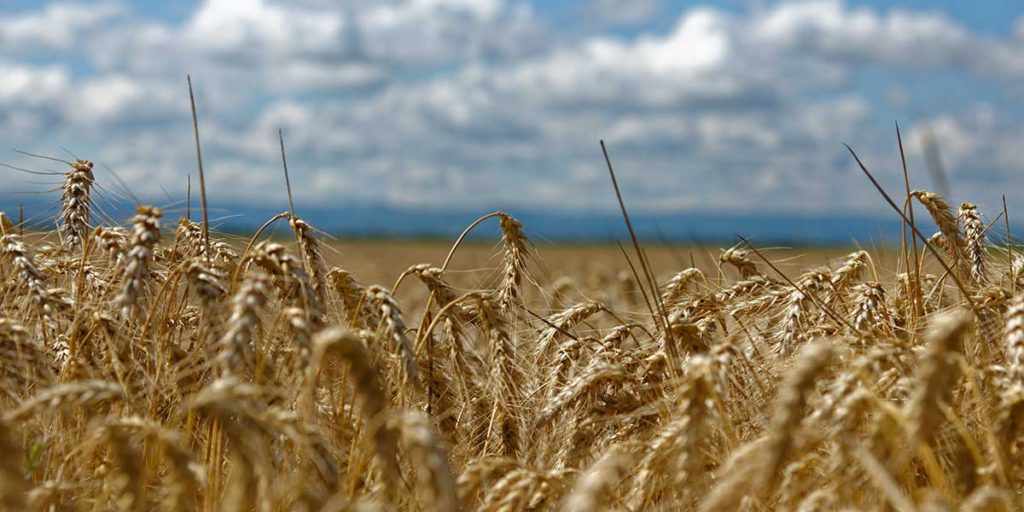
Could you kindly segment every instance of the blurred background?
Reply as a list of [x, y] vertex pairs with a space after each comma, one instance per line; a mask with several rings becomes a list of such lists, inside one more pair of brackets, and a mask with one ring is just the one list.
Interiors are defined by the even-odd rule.
[[[196, 89], [211, 215], [222, 230], [251, 229], [287, 206], [276, 133], [284, 130], [297, 213], [327, 232], [351, 236], [451, 237], [478, 215], [501, 208], [519, 216], [535, 239], [606, 240], [624, 234], [598, 141], [605, 139], [637, 228], [646, 239], [716, 241], [743, 234], [757, 241], [811, 244], [877, 242], [899, 231], [898, 219], [854, 166], [842, 143], [849, 143], [889, 190], [901, 195], [904, 187], [894, 122], [901, 124], [913, 188], [925, 188], [978, 204], [991, 222], [1001, 213], [1005, 194], [1012, 222], [1023, 197], [1024, 4], [1017, 1], [669, 1], [487, 0], [327, 1], [223, 0], [162, 2], [35, 2], [4, 0], [0, 13], [0, 162], [35, 170], [63, 170], [61, 164], [14, 153], [11, 148], [67, 159], [66, 150], [97, 163], [96, 173], [112, 216], [121, 221], [126, 188], [141, 200], [183, 213], [188, 176], [193, 184], [193, 217], [198, 203], [195, 154], [185, 75], [191, 73]], [[6, 169], [0, 184], [0, 210], [14, 212], [24, 203], [26, 218], [45, 222], [57, 211], [56, 180]]]

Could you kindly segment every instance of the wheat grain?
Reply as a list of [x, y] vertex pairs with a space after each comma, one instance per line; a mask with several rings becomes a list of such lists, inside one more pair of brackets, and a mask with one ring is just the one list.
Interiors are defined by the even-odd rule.
[[957, 352], [962, 350], [963, 338], [971, 324], [972, 319], [970, 314], [963, 311], [952, 311], [934, 319], [927, 335], [928, 347], [915, 376], [916, 384], [913, 395], [908, 403], [908, 415], [910, 419], [911, 438], [921, 442], [930, 442], [938, 427], [942, 418], [941, 407], [945, 404], [951, 394], [957, 373], [957, 366], [953, 358]]
[[253, 345], [260, 322], [260, 313], [268, 300], [268, 276], [260, 271], [250, 271], [232, 299], [232, 310], [225, 333], [218, 342], [218, 358], [222, 377], [250, 371], [254, 366]]
[[310, 277], [312, 287], [317, 296], [319, 302], [323, 302], [325, 298], [326, 274], [326, 265], [318, 242], [313, 235], [313, 228], [305, 221], [293, 216], [288, 221], [296, 234], [301, 252], [305, 261], [306, 270]]
[[401, 359], [404, 372], [401, 377], [403, 389], [418, 390], [421, 386], [419, 373], [419, 365], [416, 359], [413, 344], [408, 338], [402, 313], [397, 303], [388, 291], [380, 286], [374, 285], [366, 289], [367, 298], [377, 305], [382, 319], [384, 336], [392, 342], [394, 351], [396, 351]]
[[126, 396], [124, 390], [120, 385], [103, 381], [81, 381], [76, 383], [58, 385], [44, 390], [18, 405], [18, 407], [4, 415], [4, 421], [12, 422], [25, 419], [40, 409], [61, 410], [73, 407], [86, 407], [109, 401], [122, 399]]
[[746, 280], [760, 274], [756, 264], [749, 259], [749, 255], [747, 251], [734, 246], [722, 253], [719, 258], [720, 263], [734, 266], [740, 273], [742, 279]]
[[444, 449], [429, 424], [428, 420], [422, 414], [406, 413], [394, 420], [398, 425], [396, 429], [400, 431], [403, 444], [409, 448], [418, 466], [417, 472], [419, 476], [418, 487], [427, 491], [428, 499], [428, 509], [442, 511], [456, 511], [460, 508], [455, 484]]
[[689, 268], [681, 271], [673, 276], [667, 283], [662, 286], [663, 291], [661, 297], [661, 302], [668, 307], [678, 301], [692, 283], [699, 277], [703, 277], [703, 273], [699, 269], [693, 268]]
[[970, 263], [970, 275], [975, 284], [982, 284], [985, 279], [985, 259], [986, 245], [985, 226], [981, 219], [976, 206], [970, 203], [962, 203], [958, 212], [958, 216], [963, 229], [965, 249]]
[[0, 238], [0, 252], [13, 268], [16, 275], [27, 289], [32, 304], [39, 316], [45, 319], [51, 319], [61, 311], [66, 309], [69, 305], [68, 301], [62, 297], [58, 290], [47, 287], [47, 280], [36, 264], [35, 260], [21, 239], [19, 235], [11, 233]]
[[527, 238], [523, 232], [522, 225], [519, 221], [507, 214], [501, 212], [499, 219], [502, 235], [502, 243], [504, 250], [504, 257], [502, 271], [502, 280], [497, 292], [497, 299], [502, 308], [509, 308], [520, 296], [520, 288], [526, 268], [528, 255]]
[[80, 159], [71, 164], [71, 171], [66, 173], [62, 186], [60, 221], [59, 229], [63, 245], [70, 251], [77, 251], [81, 249], [85, 239], [89, 232], [90, 208], [90, 192], [94, 179], [92, 162]]
[[139, 205], [136, 210], [136, 214], [133, 218], [134, 225], [129, 244], [123, 275], [123, 287], [121, 293], [116, 297], [115, 301], [124, 317], [128, 317], [140, 310], [139, 302], [144, 288], [144, 280], [149, 277], [154, 255], [154, 250], [160, 239], [160, 225], [159, 220], [163, 213], [158, 208]]
[[585, 512], [596, 511], [608, 508], [605, 500], [611, 498], [609, 494], [617, 483], [621, 480], [628, 470], [631, 457], [626, 449], [620, 446], [615, 446], [607, 451], [588, 471], [579, 478], [566, 504], [566, 510], [570, 512]]

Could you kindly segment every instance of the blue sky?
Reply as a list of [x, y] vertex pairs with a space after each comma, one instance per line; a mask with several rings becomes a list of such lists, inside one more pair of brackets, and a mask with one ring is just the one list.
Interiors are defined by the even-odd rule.
[[[930, 137], [939, 147], [954, 201], [975, 201], [993, 218], [1005, 193], [1012, 207], [1024, 199], [1021, 175], [1024, 165], [1024, 9], [1019, 2], [842, 1], [838, 0], [683, 2], [663, 0], [612, 1], [424, 0], [208, 0], [188, 2], [7, 2], [0, 9], [0, 140], [3, 146], [56, 155], [62, 145], [117, 172], [139, 196], [161, 203], [184, 194], [186, 176], [195, 169], [185, 75], [190, 72], [196, 85], [210, 195], [223, 203], [284, 203], [275, 133], [285, 130], [297, 202], [320, 207], [355, 203], [428, 210], [513, 208], [574, 211], [615, 209], [597, 142], [607, 140], [632, 208], [648, 212], [881, 213], [882, 204], [849, 160], [841, 143], [853, 145], [890, 188], [902, 188], [893, 122], [902, 123], [916, 188], [935, 188], [924, 166], [922, 141]], [[0, 192], [46, 189], [28, 176], [14, 173], [0, 182]], [[11, 152], [0, 161], [42, 170], [50, 165]], [[0, 208], [17, 200], [4, 194]]]

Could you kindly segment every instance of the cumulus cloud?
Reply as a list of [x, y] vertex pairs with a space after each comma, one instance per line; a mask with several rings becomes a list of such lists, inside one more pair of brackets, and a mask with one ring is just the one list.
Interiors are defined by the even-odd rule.
[[5, 71], [4, 80], [0, 81], [0, 104], [10, 108], [17, 106], [31, 106], [43, 104], [59, 99], [61, 95], [67, 92], [70, 84], [70, 77], [66, 70], [59, 66], [32, 66], [13, 61], [0, 62]]
[[0, 33], [0, 45], [8, 52], [44, 52], [65, 51], [73, 48], [79, 40], [91, 38], [103, 30], [105, 26], [124, 16], [127, 12], [121, 5], [110, 3], [100, 3], [96, 5], [61, 3], [53, 3], [47, 5], [38, 11], [19, 15], [0, 16], [0, 25], [3, 29]]
[[753, 24], [753, 33], [756, 40], [773, 47], [800, 54], [894, 65], [913, 65], [960, 64], [976, 49], [971, 34], [941, 13], [896, 10], [886, 15], [864, 8], [850, 9], [838, 1], [819, 1], [815, 2], [796, 2], [779, 6]]
[[248, 58], [271, 56], [279, 52], [300, 54], [304, 53], [345, 52], [341, 36], [344, 24], [342, 13], [313, 9], [306, 9], [271, 3], [264, 0], [210, 0], [201, 5], [184, 30], [184, 36], [193, 44], [213, 54], [224, 54], [232, 58], [244, 53]]
[[[332, 2], [317, 0], [204, 0], [180, 23], [145, 17], [120, 4], [105, 4], [85, 14], [79, 4], [50, 4], [38, 10], [0, 16], [13, 30], [0, 34], [8, 54], [0, 57], [0, 139], [30, 150], [67, 144], [114, 168], [144, 195], [183, 189], [184, 175], [194, 167], [185, 73], [195, 78], [212, 195], [225, 201], [280, 200], [276, 129], [285, 129], [298, 200], [318, 205], [362, 201], [421, 207], [503, 207], [612, 208], [596, 141], [607, 138], [636, 210], [859, 211], [877, 207], [876, 197], [850, 191], [866, 190], [839, 143], [855, 145], [871, 163], [891, 166], [896, 156], [891, 120], [907, 114], [912, 163], [920, 167], [921, 155], [912, 143], [927, 130], [940, 144], [959, 194], [990, 195], [975, 176], [1008, 182], [1021, 166], [1024, 128], [999, 109], [999, 96], [971, 98], [923, 114], [914, 87], [939, 72], [1005, 89], [1024, 76], [1022, 30], [1003, 38], [983, 35], [937, 11], [851, 7], [838, 0], [791, 1], [738, 13], [700, 6], [682, 11], [668, 30], [625, 37], [605, 34], [566, 36], [526, 3], [514, 0], [411, 0]], [[44, 22], [81, 35], [71, 47], [62, 35], [31, 36], [31, 27]], [[30, 48], [35, 44], [48, 52], [77, 57], [39, 61]], [[892, 90], [907, 90], [898, 112], [889, 111]], [[900, 185], [896, 175], [882, 174], [885, 182]]]
[[501, 59], [525, 55], [541, 49], [543, 32], [531, 9], [525, 4], [507, 4], [499, 0], [414, 0], [404, 4], [375, 6], [353, 15], [357, 21], [365, 51], [369, 57], [401, 65], [416, 65], [445, 63], [455, 59], [491, 57]]

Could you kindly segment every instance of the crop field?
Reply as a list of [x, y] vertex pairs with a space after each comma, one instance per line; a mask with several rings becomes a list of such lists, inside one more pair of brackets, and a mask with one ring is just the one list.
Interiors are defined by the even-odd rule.
[[332, 511], [351, 510], [1017, 510], [1022, 479], [1020, 436], [1024, 418], [1024, 259], [993, 244], [974, 205], [953, 208], [935, 193], [911, 192], [918, 215], [933, 217], [940, 233], [896, 248], [779, 249], [753, 245], [673, 247], [644, 244], [570, 246], [530, 241], [529, 230], [505, 212], [486, 215], [469, 230], [495, 242], [353, 242], [323, 237], [296, 214], [281, 214], [277, 236], [227, 237], [141, 204], [128, 227], [90, 224], [91, 164], [79, 160], [67, 171], [56, 230], [26, 232], [4, 215], [0, 243], [0, 367], [4, 381], [0, 425], [0, 501], [4, 510]]
[[0, 422], [0, 512], [1024, 512], [1024, 0], [148, 0], [0, 0]]

